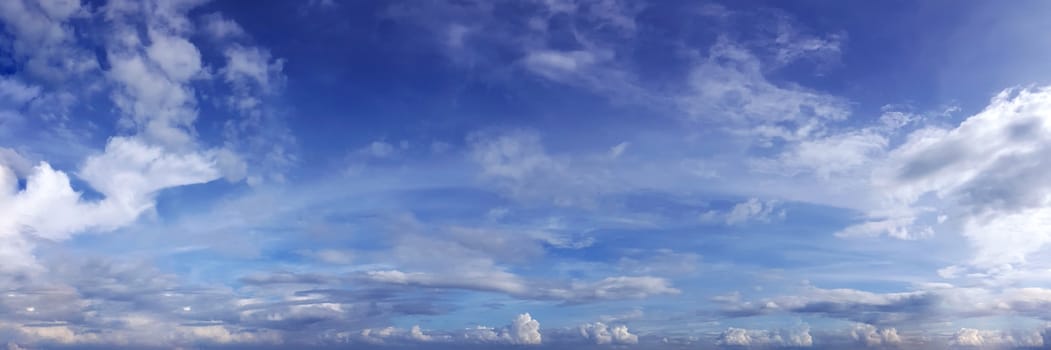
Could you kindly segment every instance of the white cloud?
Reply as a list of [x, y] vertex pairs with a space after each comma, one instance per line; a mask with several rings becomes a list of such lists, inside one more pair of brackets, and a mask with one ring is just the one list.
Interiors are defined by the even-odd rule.
[[[960, 229], [977, 252], [972, 263], [984, 266], [1024, 262], [1026, 256], [1051, 243], [1051, 234], [1042, 228], [1051, 222], [1051, 182], [1045, 180], [1046, 159], [1051, 152], [1051, 128], [1046, 116], [1051, 114], [1051, 89], [1041, 88], [1005, 91], [996, 96], [984, 110], [952, 128], [926, 127], [910, 133], [902, 144], [888, 151], [886, 156], [872, 164], [870, 192], [876, 197], [866, 222], [847, 228], [841, 232], [842, 236], [887, 234], [893, 237], [910, 238], [929, 236], [933, 231], [928, 226], [935, 221]], [[878, 153], [879, 147], [872, 147], [870, 154]]]
[[1037, 331], [1027, 332], [1009, 332], [993, 330], [982, 330], [970, 328], [961, 328], [954, 334], [949, 341], [950, 346], [954, 348], [991, 348], [1014, 347], [1039, 347], [1044, 345], [1041, 333]]
[[735, 347], [750, 347], [773, 346], [796, 347], [809, 347], [813, 345], [813, 339], [809, 332], [809, 327], [803, 326], [796, 329], [773, 331], [736, 328], [731, 327], [721, 333], [716, 342], [717, 345]]
[[787, 64], [797, 60], [805, 58], [815, 60], [822, 64], [838, 60], [842, 52], [842, 47], [846, 39], [846, 35], [839, 33], [830, 34], [824, 37], [813, 36], [800, 32], [799, 28], [791, 23], [787, 17], [783, 16], [778, 19], [775, 39], [773, 41], [776, 61], [780, 64]]
[[579, 330], [582, 336], [600, 345], [607, 344], [616, 344], [629, 345], [638, 343], [638, 336], [629, 332], [627, 326], [623, 325], [616, 325], [611, 328], [602, 322], [597, 322], [592, 324], [585, 324], [580, 326]]
[[536, 299], [549, 299], [582, 302], [601, 300], [638, 299], [652, 296], [677, 294], [681, 291], [673, 287], [667, 279], [647, 276], [640, 277], [632, 276], [609, 277], [593, 282], [574, 282], [567, 284], [553, 284], [548, 287], [537, 287], [515, 275], [499, 269], [495, 269], [488, 271], [482, 270], [464, 271], [444, 274], [415, 272], [408, 273], [397, 270], [388, 270], [368, 271], [361, 277], [367, 281], [379, 283], [436, 288], [461, 289], [497, 292], [523, 298]]
[[873, 162], [882, 157], [889, 142], [885, 136], [872, 130], [860, 130], [862, 131], [847, 132], [801, 141], [791, 145], [777, 158], [776, 162], [760, 162], [756, 164], [757, 170], [792, 175], [799, 173], [811, 173], [822, 179], [827, 180], [834, 177], [851, 176], [857, 176], [864, 180], [866, 170], [870, 171]]
[[[220, 176], [212, 160], [201, 154], [171, 154], [158, 147], [146, 145], [136, 139], [116, 137], [111, 139], [104, 153], [88, 157], [78, 174], [89, 186], [103, 195], [103, 199], [94, 202], [82, 200], [81, 194], [71, 187], [69, 177], [63, 172], [52, 169], [48, 163], [42, 162], [26, 175], [24, 189], [18, 191], [16, 174], [4, 164], [0, 164], [0, 208], [7, 213], [0, 221], [0, 236], [7, 237], [15, 243], [5, 248], [5, 260], [26, 260], [31, 246], [20, 236], [25, 235], [53, 240], [64, 240], [77, 233], [89, 230], [108, 231], [127, 225], [145, 211], [152, 209], [156, 192], [167, 188], [212, 181]], [[27, 261], [11, 261], [8, 266], [25, 265]]]
[[709, 222], [723, 221], [728, 225], [738, 225], [750, 222], [769, 222], [774, 219], [783, 220], [787, 214], [785, 209], [780, 208], [780, 201], [774, 200], [761, 200], [757, 198], [752, 198], [734, 205], [734, 207], [727, 211], [722, 211], [714, 210], [703, 212], [700, 217], [702, 221]]
[[19, 107], [38, 97], [41, 93], [41, 88], [24, 82], [14, 77], [0, 77], [0, 102], [0, 106], [7, 107]]
[[610, 148], [609, 152], [610, 158], [618, 158], [629, 148], [630, 144], [629, 142], [622, 142]]
[[565, 52], [546, 50], [529, 53], [524, 59], [525, 65], [534, 72], [546, 78], [558, 81], [562, 80], [581, 70], [587, 69], [599, 59], [594, 53], [582, 50]]
[[0, 4], [0, 22], [5, 23], [4, 27], [13, 37], [12, 47], [15, 58], [23, 62], [28, 72], [44, 79], [60, 81], [98, 67], [94, 55], [74, 45], [75, 33], [69, 21], [73, 18], [87, 14], [79, 0], [67, 1], [19, 1], [6, 1]]
[[6, 148], [0, 147], [0, 165], [6, 166], [9, 170], [13, 171], [12, 176], [23, 177], [29, 174], [32, 170], [33, 164], [16, 151]]
[[[176, 148], [192, 148], [193, 139], [191, 127], [197, 116], [196, 109], [196, 100], [193, 90], [187, 85], [185, 80], [175, 80], [165, 74], [159, 63], [136, 52], [134, 47], [112, 52], [108, 55], [111, 68], [107, 73], [108, 77], [119, 84], [121, 88], [111, 96], [116, 106], [130, 118], [124, 121], [136, 129], [148, 140]], [[185, 78], [192, 66], [181, 65], [174, 60], [164, 64], [179, 78]], [[193, 52], [184, 52], [179, 54], [188, 56], [197, 55], [196, 49], [191, 46], [175, 44], [176, 49], [193, 49]]]
[[348, 341], [356, 341], [379, 345], [389, 345], [406, 344], [463, 342], [487, 344], [530, 345], [541, 344], [540, 324], [528, 313], [523, 313], [516, 316], [510, 325], [499, 329], [483, 326], [465, 329], [459, 332], [433, 333], [429, 334], [417, 325], [409, 329], [402, 329], [393, 327], [377, 328], [367, 328], [354, 335], [344, 333], [343, 337]]
[[511, 340], [513, 344], [541, 344], [542, 338], [540, 331], [540, 326], [538, 321], [532, 318], [530, 314], [526, 313], [518, 316], [512, 321], [511, 328]]
[[23, 325], [0, 322], [0, 330], [14, 330], [14, 341], [24, 344], [54, 345], [125, 346], [129, 345], [150, 347], [211, 344], [216, 345], [276, 345], [284, 342], [280, 332], [269, 330], [248, 330], [221, 324], [183, 325], [137, 314], [111, 320], [133, 328], [115, 327], [102, 330], [90, 329], [63, 322]]
[[232, 20], [226, 18], [219, 13], [211, 13], [202, 16], [202, 30], [214, 39], [216, 40], [220, 40], [243, 37], [246, 34], [239, 24]]
[[184, 82], [194, 77], [201, 72], [202, 65], [201, 60], [200, 53], [194, 45], [184, 38], [159, 34], [152, 31], [150, 37], [151, 41], [150, 45], [146, 48], [147, 57], [152, 61], [168, 76], [170, 80], [177, 82]]
[[414, 325], [410, 331], [410, 337], [417, 341], [423, 342], [427, 342], [432, 341], [435, 337], [425, 334], [418, 325]]
[[677, 98], [682, 108], [695, 118], [718, 121], [731, 126], [732, 131], [763, 140], [780, 139], [791, 141], [802, 140], [817, 134], [825, 128], [825, 123], [844, 119], [850, 114], [847, 102], [839, 98], [791, 85], [780, 86], [768, 81], [762, 72], [759, 59], [746, 49], [725, 39], [721, 39], [709, 49], [708, 58], [690, 73], [689, 84], [692, 90], [689, 94]]
[[550, 200], [559, 205], [588, 205], [591, 201], [590, 196], [596, 192], [601, 184], [595, 179], [588, 179], [587, 175], [570, 171], [568, 161], [548, 155], [541, 142], [540, 135], [535, 132], [522, 130], [500, 133], [476, 133], [469, 136], [468, 141], [470, 145], [471, 157], [481, 168], [483, 177], [491, 181], [514, 197], [521, 199], [539, 199]]
[[284, 61], [280, 59], [273, 59], [269, 51], [261, 48], [235, 45], [224, 50], [227, 61], [222, 73], [226, 81], [236, 87], [244, 89], [249, 85], [257, 87], [264, 92], [270, 92], [276, 90], [283, 82], [282, 74]]
[[902, 344], [902, 340], [895, 328], [878, 328], [872, 325], [859, 323], [854, 325], [850, 333], [853, 340], [868, 347], [893, 346], [897, 346]]

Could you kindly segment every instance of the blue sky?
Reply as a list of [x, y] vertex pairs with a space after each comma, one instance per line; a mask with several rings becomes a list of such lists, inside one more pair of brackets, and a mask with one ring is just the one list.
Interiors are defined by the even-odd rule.
[[0, 2], [0, 342], [9, 349], [213, 348], [542, 349], [718, 349], [725, 348], [908, 349], [1041, 348], [1051, 345], [1051, 258], [1051, 183], [1043, 176], [1051, 166], [1051, 42], [1047, 39], [1049, 4], [1035, 1], [912, 2], [523, 0], [519, 1], [133, 1], [17, 0]]

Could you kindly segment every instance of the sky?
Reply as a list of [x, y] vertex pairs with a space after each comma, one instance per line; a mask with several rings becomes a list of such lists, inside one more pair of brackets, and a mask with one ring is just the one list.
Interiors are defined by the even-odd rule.
[[0, 347], [23, 349], [1034, 349], [1051, 347], [1051, 137], [1051, 3], [1040, 1], [848, 1], [388, 0], [384, 1], [0, 0]]

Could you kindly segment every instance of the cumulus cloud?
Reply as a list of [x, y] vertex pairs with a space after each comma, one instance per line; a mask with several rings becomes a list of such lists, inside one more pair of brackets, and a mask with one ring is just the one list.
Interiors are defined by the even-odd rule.
[[532, 318], [530, 314], [527, 313], [518, 315], [513, 321], [511, 325], [503, 329], [497, 329], [481, 326], [465, 330], [463, 334], [464, 339], [472, 342], [487, 343], [497, 343], [527, 345], [536, 345], [542, 343], [542, 337], [539, 327], [539, 322]]
[[420, 326], [415, 325], [408, 329], [403, 329], [394, 327], [374, 328], [367, 328], [355, 333], [342, 332], [338, 337], [345, 342], [362, 342], [372, 344], [385, 344], [389, 345], [431, 343], [464, 342], [482, 344], [521, 345], [537, 345], [542, 343], [542, 337], [539, 326], [539, 322], [531, 317], [528, 313], [517, 315], [510, 325], [500, 328], [481, 326], [472, 327], [461, 331], [431, 332], [424, 331]]
[[130, 315], [122, 319], [116, 320], [117, 324], [127, 324], [129, 328], [110, 327], [104, 330], [90, 329], [62, 322], [56, 323], [20, 324], [0, 323], [0, 332], [9, 332], [17, 343], [53, 346], [140, 346], [144, 347], [206, 345], [220, 346], [237, 345], [275, 345], [282, 344], [284, 340], [278, 332], [267, 330], [253, 330], [219, 324], [184, 325], [141, 315]]
[[1028, 332], [1010, 332], [994, 330], [982, 330], [970, 328], [961, 328], [950, 338], [949, 343], [952, 348], [957, 349], [992, 348], [1015, 347], [1039, 347], [1044, 345], [1041, 333], [1036, 331]]
[[859, 323], [854, 325], [850, 333], [853, 340], [868, 347], [893, 346], [897, 346], [902, 344], [902, 340], [895, 328], [878, 328], [872, 325]]
[[540, 325], [538, 321], [532, 318], [530, 314], [526, 313], [518, 316], [512, 321], [511, 328], [511, 342], [514, 344], [540, 344], [542, 341], [542, 337], [540, 331]]
[[629, 332], [627, 325], [615, 325], [612, 328], [601, 322], [589, 324], [584, 324], [579, 327], [580, 334], [585, 338], [592, 341], [596, 344], [602, 345], [605, 344], [618, 344], [629, 345], [638, 343], [638, 336]]
[[813, 339], [809, 332], [809, 327], [804, 326], [796, 329], [772, 331], [737, 328], [731, 327], [721, 333], [716, 341], [717, 345], [728, 347], [762, 347], [766, 346], [781, 347], [809, 347], [813, 345]]
[[10, 214], [0, 220], [0, 236], [6, 237], [17, 243], [3, 249], [7, 266], [32, 265], [27, 250], [32, 245], [25, 242], [26, 235], [53, 240], [64, 240], [77, 233], [87, 230], [109, 231], [128, 224], [145, 211], [153, 208], [156, 193], [162, 189], [211, 181], [221, 176], [210, 161], [200, 154], [175, 155], [166, 153], [160, 148], [146, 145], [132, 138], [112, 138], [104, 153], [88, 158], [79, 175], [94, 189], [105, 196], [99, 201], [86, 201], [71, 186], [69, 176], [61, 171], [55, 170], [47, 163], [41, 162], [25, 177], [25, 188], [19, 191], [16, 174], [3, 164], [0, 164], [0, 207]]
[[414, 325], [408, 330], [392, 327], [388, 327], [376, 329], [370, 328], [360, 331], [356, 338], [347, 339], [348, 341], [357, 340], [372, 344], [407, 343], [424, 343], [442, 341], [451, 341], [451, 336], [447, 335], [433, 335], [427, 334], [421, 329], [419, 325]]
[[[1046, 88], [1007, 90], [996, 96], [984, 110], [953, 127], [925, 127], [912, 132], [901, 145], [889, 150], [873, 164], [871, 188], [881, 198], [867, 221], [845, 229], [839, 235], [846, 236], [886, 234], [893, 237], [906, 238], [929, 236], [932, 232], [931, 225], [947, 220], [946, 227], [958, 227], [976, 250], [974, 264], [988, 267], [1006, 263], [1019, 263], [1025, 261], [1025, 257], [1051, 242], [1051, 237], [1042, 229], [1051, 217], [1046, 198], [1050, 187], [1042, 175], [1051, 139], [1046, 116], [1051, 108], [1051, 91]], [[882, 142], [867, 142], [871, 147], [862, 154], [880, 153]]]

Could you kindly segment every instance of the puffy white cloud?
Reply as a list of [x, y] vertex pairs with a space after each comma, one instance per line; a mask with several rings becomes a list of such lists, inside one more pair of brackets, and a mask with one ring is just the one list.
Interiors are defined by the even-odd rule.
[[592, 324], [585, 324], [580, 326], [579, 330], [582, 336], [600, 345], [605, 344], [638, 344], [638, 336], [629, 332], [627, 325], [616, 325], [611, 328], [602, 322], [597, 322]]
[[95, 346], [141, 346], [146, 347], [190, 345], [274, 345], [283, 343], [283, 338], [280, 333], [270, 330], [249, 330], [221, 324], [183, 325], [141, 315], [131, 315], [113, 320], [117, 326], [101, 330], [88, 328], [63, 322], [25, 325], [6, 323], [0, 323], [0, 330], [13, 330], [15, 340], [23, 344], [53, 345], [58, 344], [66, 346], [86, 345]]
[[485, 343], [498, 343], [528, 345], [536, 345], [542, 343], [542, 335], [541, 335], [538, 321], [532, 318], [530, 314], [526, 313], [517, 316], [509, 327], [498, 329], [483, 326], [479, 326], [465, 330], [462, 335], [462, 338], [470, 342]]
[[443, 342], [452, 340], [449, 335], [433, 335], [427, 334], [421, 329], [419, 325], [414, 325], [408, 330], [392, 327], [388, 327], [375, 329], [371, 328], [362, 330], [359, 334], [359, 340], [373, 344], [406, 343], [423, 343], [441, 341]]
[[106, 231], [115, 229], [131, 223], [142, 213], [153, 208], [156, 193], [166, 188], [209, 182], [222, 176], [208, 156], [196, 153], [182, 154], [168, 153], [162, 148], [145, 144], [134, 138], [115, 137], [110, 140], [104, 152], [87, 158], [78, 175], [92, 188], [105, 196], [99, 201], [84, 201], [80, 193], [72, 188], [69, 177], [64, 172], [52, 169], [48, 163], [41, 162], [25, 177], [25, 189], [18, 190], [16, 174], [4, 164], [0, 164], [0, 209], [9, 214], [0, 219], [0, 236], [13, 242], [0, 250], [7, 268], [19, 266], [24, 267], [33, 265], [29, 251], [32, 247], [24, 235], [53, 240], [64, 240], [77, 233], [89, 230]]
[[994, 330], [983, 330], [968, 328], [961, 328], [950, 338], [949, 343], [953, 348], [991, 348], [1014, 347], [1039, 347], [1044, 345], [1041, 333], [1037, 331], [1025, 332], [1010, 332]]
[[530, 314], [526, 313], [518, 316], [512, 321], [511, 328], [511, 340], [513, 344], [540, 344], [542, 341], [542, 337], [540, 331], [540, 325], [538, 321], [532, 318]]
[[450, 332], [428, 334], [416, 324], [408, 330], [394, 327], [374, 328], [366, 328], [355, 334], [343, 333], [340, 337], [347, 341], [359, 341], [374, 344], [395, 344], [463, 341], [473, 343], [530, 345], [541, 344], [542, 340], [538, 321], [532, 318], [529, 314], [525, 313], [517, 316], [510, 325], [500, 328], [494, 328], [483, 326], [478, 326], [466, 329], [460, 332]]
[[194, 77], [201, 72], [202, 67], [200, 53], [194, 45], [184, 38], [173, 36], [159, 34], [155, 31], [150, 34], [151, 43], [146, 48], [146, 55], [153, 62], [167, 75], [170, 80], [177, 82], [184, 82]]
[[[1051, 88], [1038, 88], [1005, 91], [996, 96], [984, 110], [952, 128], [926, 127], [910, 133], [902, 144], [889, 150], [872, 165], [870, 190], [874, 197], [867, 221], [843, 230], [841, 236], [884, 234], [901, 238], [927, 237], [934, 232], [931, 228], [935, 221], [959, 228], [977, 252], [973, 263], [982, 266], [1024, 262], [1026, 256], [1051, 243], [1051, 234], [1042, 229], [1051, 221], [1051, 184], [1043, 175], [1048, 166], [1046, 159], [1051, 152], [1051, 127], [1047, 119], [1051, 112]], [[866, 154], [879, 154], [880, 142], [867, 142], [868, 146]]]
[[493, 328], [482, 326], [477, 326], [475, 327], [464, 330], [463, 335], [463, 339], [470, 342], [481, 343], [510, 343], [510, 336], [505, 329], [501, 331]]
[[200, 343], [225, 344], [279, 344], [283, 341], [281, 335], [276, 332], [267, 330], [261, 331], [252, 331], [236, 330], [226, 326], [220, 325], [207, 325], [205, 326], [180, 326], [176, 328], [175, 335], [176, 339], [182, 340], [179, 343]]
[[[192, 146], [193, 138], [190, 128], [197, 116], [196, 109], [196, 99], [192, 88], [183, 80], [177, 80], [167, 76], [159, 62], [138, 53], [135, 48], [117, 49], [108, 55], [111, 68], [107, 73], [108, 77], [119, 84], [120, 89], [111, 95], [115, 105], [129, 117], [125, 122], [140, 131], [147, 139], [170, 147], [187, 148]], [[193, 66], [185, 66], [186, 60], [200, 62], [199, 57], [192, 59], [172, 59], [164, 58], [169, 69], [179, 78], [186, 78]], [[181, 42], [163, 50], [167, 51], [193, 49], [193, 52], [181, 52], [176, 56], [188, 56], [199, 55], [193, 46]], [[179, 42], [177, 37], [169, 40]], [[158, 38], [164, 37], [158, 34]]]
[[902, 345], [902, 340], [895, 328], [878, 328], [872, 325], [859, 323], [854, 325], [850, 333], [853, 340], [868, 347], [891, 346]]
[[773, 331], [736, 328], [732, 327], [721, 333], [716, 342], [717, 345], [732, 347], [774, 346], [793, 347], [809, 347], [813, 345], [813, 339], [809, 332], [809, 327], [804, 326], [797, 329]]

